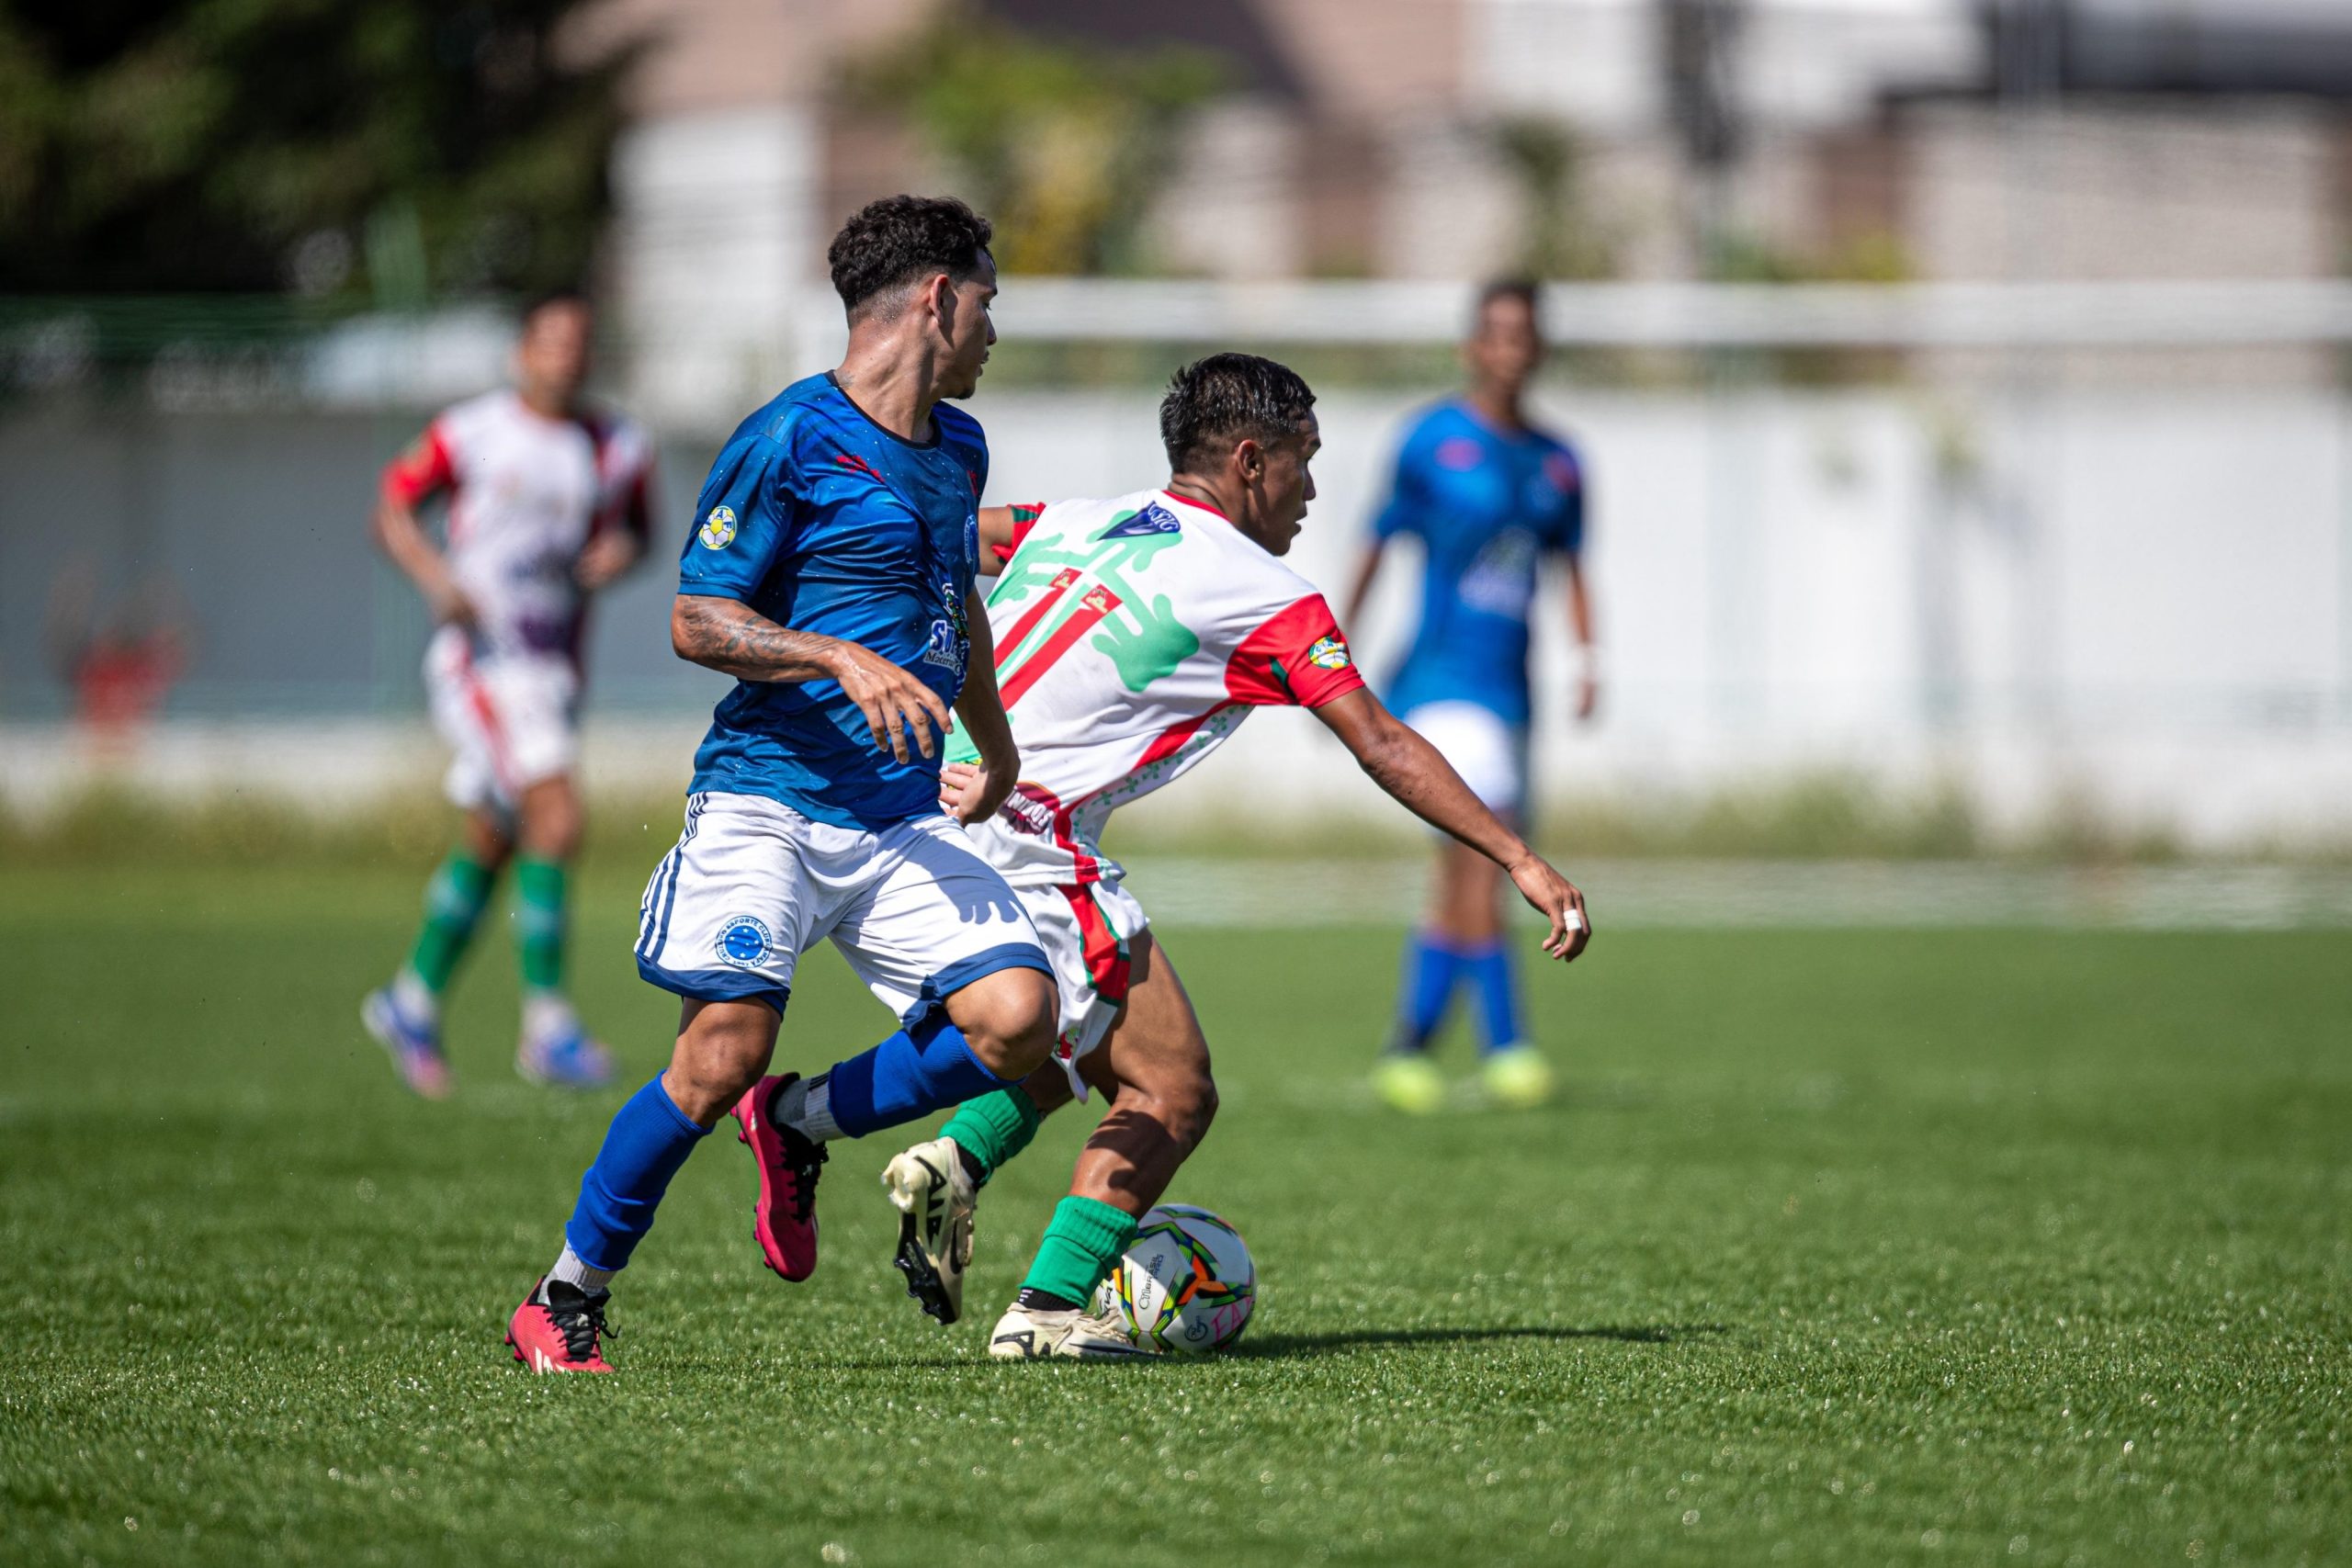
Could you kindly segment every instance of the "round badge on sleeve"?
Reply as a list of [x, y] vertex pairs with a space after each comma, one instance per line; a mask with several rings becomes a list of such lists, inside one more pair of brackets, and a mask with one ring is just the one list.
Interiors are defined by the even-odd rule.
[[712, 509], [698, 531], [698, 540], [705, 547], [714, 550], [723, 549], [732, 543], [738, 533], [737, 517], [730, 507], [721, 504]]

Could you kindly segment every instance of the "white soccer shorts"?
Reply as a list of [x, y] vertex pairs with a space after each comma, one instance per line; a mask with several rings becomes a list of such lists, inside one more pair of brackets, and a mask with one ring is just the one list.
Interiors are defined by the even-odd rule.
[[1490, 810], [1504, 816], [1517, 815], [1527, 795], [1528, 740], [1525, 727], [1511, 725], [1486, 707], [1470, 702], [1448, 700], [1419, 705], [1400, 717], [1432, 745]]
[[578, 757], [577, 712], [580, 690], [578, 671], [568, 659], [540, 656], [475, 659], [463, 629], [445, 626], [429, 643], [424, 676], [435, 725], [455, 753], [444, 784], [449, 798], [462, 808], [490, 810], [511, 816], [528, 786], [573, 772]]
[[640, 974], [653, 985], [701, 1000], [758, 1000], [784, 1011], [800, 953], [829, 936], [869, 990], [904, 1024], [911, 1024], [939, 1000], [988, 974], [1015, 966], [1052, 972], [1024, 905], [949, 818], [931, 815], [873, 832], [817, 822], [777, 801], [747, 794], [706, 793], [690, 795], [681, 840], [653, 874], [641, 904], [637, 957]]
[[1050, 960], [1058, 995], [1059, 1030], [1054, 1055], [1081, 1101], [1089, 1096], [1076, 1063], [1103, 1043], [1125, 1001], [1130, 982], [1133, 944], [1148, 927], [1148, 917], [1139, 903], [1117, 882], [1099, 882], [1081, 886], [1027, 887], [1017, 890]]

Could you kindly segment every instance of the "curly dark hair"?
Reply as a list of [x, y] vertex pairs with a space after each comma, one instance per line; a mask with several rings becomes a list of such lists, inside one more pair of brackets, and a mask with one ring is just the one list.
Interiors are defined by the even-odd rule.
[[868, 300], [933, 269], [943, 270], [955, 281], [965, 281], [978, 273], [993, 235], [990, 222], [957, 198], [899, 195], [873, 201], [847, 220], [831, 242], [827, 253], [831, 280], [847, 310], [854, 315]]
[[1481, 286], [1476, 297], [1471, 323], [1474, 332], [1483, 325], [1487, 306], [1501, 300], [1513, 300], [1523, 304], [1534, 321], [1541, 321], [1541, 286], [1532, 277], [1511, 276], [1492, 279]]
[[1219, 353], [1182, 367], [1172, 378], [1159, 409], [1160, 432], [1172, 473], [1193, 471], [1220, 459], [1243, 438], [1269, 445], [1295, 434], [1315, 402], [1315, 394], [1294, 370], [1271, 359], [1241, 353]]

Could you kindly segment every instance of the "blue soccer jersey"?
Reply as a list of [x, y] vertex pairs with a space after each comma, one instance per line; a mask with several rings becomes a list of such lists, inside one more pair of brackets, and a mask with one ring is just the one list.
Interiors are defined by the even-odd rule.
[[1569, 445], [1542, 431], [1504, 432], [1492, 427], [1461, 403], [1449, 400], [1430, 409], [1410, 427], [1398, 454], [1389, 499], [1374, 524], [1380, 540], [1408, 534], [1422, 540], [1426, 554], [1421, 615], [1413, 643], [1391, 681], [1390, 705], [1401, 714], [1431, 701], [1467, 701], [1487, 708], [1511, 725], [1525, 725], [1530, 716], [1529, 618], [1542, 558], [1549, 552], [1573, 556], [1582, 547], [1584, 490], [1582, 468]]
[[[780, 626], [851, 641], [909, 670], [951, 705], [963, 686], [969, 642], [965, 606], [978, 567], [977, 502], [988, 477], [988, 454], [981, 428], [969, 415], [943, 405], [933, 409], [933, 440], [912, 444], [875, 424], [826, 374], [797, 382], [740, 424], [713, 465], [696, 504], [697, 527], [683, 550], [679, 594], [737, 599]], [[913, 749], [904, 764], [880, 748], [860, 710], [831, 679], [796, 683], [741, 682], [720, 704], [696, 756], [692, 790], [763, 795], [826, 824], [872, 830], [937, 812], [939, 761]]]

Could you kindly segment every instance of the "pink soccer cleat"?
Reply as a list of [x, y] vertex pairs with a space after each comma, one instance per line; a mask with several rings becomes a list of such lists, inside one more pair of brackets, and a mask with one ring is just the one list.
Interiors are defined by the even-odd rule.
[[454, 1090], [450, 1072], [439, 1042], [437, 1027], [430, 1022], [410, 1018], [401, 1012], [390, 986], [370, 992], [363, 1000], [361, 1014], [364, 1028], [386, 1049], [408, 1089], [421, 1097], [434, 1100], [447, 1099]]
[[773, 1121], [767, 1112], [775, 1093], [798, 1077], [797, 1073], [766, 1077], [747, 1092], [730, 1112], [740, 1124], [739, 1139], [752, 1149], [759, 1177], [752, 1231], [768, 1267], [788, 1281], [805, 1280], [814, 1272], [818, 1254], [818, 1224], [813, 1212], [815, 1190], [827, 1154], [824, 1145]]
[[516, 1359], [537, 1374], [565, 1372], [611, 1373], [616, 1370], [601, 1357], [601, 1340], [611, 1332], [603, 1316], [611, 1296], [608, 1290], [585, 1291], [565, 1280], [541, 1281], [536, 1285], [511, 1318], [505, 1339]]

